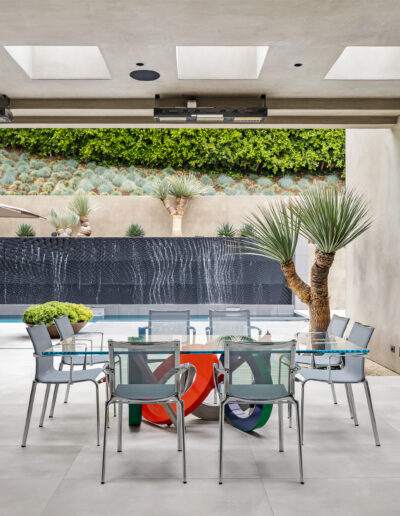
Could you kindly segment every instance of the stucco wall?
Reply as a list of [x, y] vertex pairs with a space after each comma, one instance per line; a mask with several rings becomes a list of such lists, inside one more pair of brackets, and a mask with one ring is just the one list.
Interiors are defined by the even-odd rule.
[[[124, 236], [126, 230], [130, 223], [137, 222], [142, 225], [147, 236], [171, 236], [171, 218], [160, 201], [151, 197], [125, 196], [99, 196], [93, 198], [97, 208], [91, 215], [92, 236]], [[279, 196], [274, 197], [262, 196], [207, 196], [196, 198], [190, 201], [183, 220], [183, 230], [184, 236], [215, 236], [217, 228], [222, 222], [229, 222], [238, 228], [242, 225], [246, 216], [257, 209], [257, 205], [263, 205], [280, 200]], [[55, 196], [3, 196], [0, 202], [27, 209], [46, 217], [52, 207], [59, 209], [66, 207], [71, 197]], [[343, 309], [345, 304], [345, 278], [344, 263], [339, 252], [330, 275], [331, 303], [332, 309]], [[0, 236], [15, 236], [15, 232], [22, 220], [18, 219], [0, 219]], [[32, 219], [23, 219], [34, 227], [37, 236], [49, 236], [54, 229], [48, 221]], [[310, 245], [309, 254], [309, 263], [313, 257], [313, 250]]]
[[[400, 126], [393, 130], [388, 129], [346, 130], [346, 175], [348, 184], [359, 188], [369, 200], [371, 213], [374, 220], [372, 228], [349, 246], [347, 250], [347, 313], [351, 318], [376, 327], [371, 344], [371, 358], [390, 369], [400, 372], [400, 240], [399, 236], [400, 226]], [[390, 346], [395, 346], [395, 352], [390, 351]]]

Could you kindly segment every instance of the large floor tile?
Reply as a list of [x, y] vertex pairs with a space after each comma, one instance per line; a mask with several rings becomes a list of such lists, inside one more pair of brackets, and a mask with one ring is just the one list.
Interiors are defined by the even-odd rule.
[[46, 478], [45, 482], [42, 478], [33, 478], [26, 479], [4, 479], [0, 480], [0, 516], [41, 516], [46, 506], [53, 494], [59, 483], [59, 479], [53, 478]]

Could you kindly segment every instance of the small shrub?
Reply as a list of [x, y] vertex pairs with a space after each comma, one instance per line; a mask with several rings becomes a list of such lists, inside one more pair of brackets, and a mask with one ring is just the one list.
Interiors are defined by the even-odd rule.
[[51, 195], [63, 195], [67, 196], [68, 195], [72, 195], [75, 193], [73, 189], [65, 187], [66, 186], [61, 185], [57, 185], [55, 189], [51, 192]]
[[299, 180], [297, 184], [299, 187], [300, 188], [304, 190], [304, 189], [308, 189], [310, 187], [310, 183], [307, 179], [303, 178]]
[[129, 172], [131, 173], [135, 173], [136, 171], [136, 167], [132, 165], [132, 166], [129, 167]]
[[73, 159], [70, 159], [66, 161], [66, 166], [72, 169], [77, 169], [79, 165], [79, 162]]
[[76, 189], [77, 187], [80, 183], [80, 178], [76, 177], [74, 177], [69, 181], [68, 182], [68, 187], [73, 188], [71, 189]]
[[207, 175], [203, 175], [202, 177], [201, 175], [200, 182], [204, 185], [212, 185], [213, 183], [212, 179], [208, 176]]
[[233, 184], [234, 182], [233, 178], [229, 176], [225, 175], [220, 175], [217, 179], [217, 181], [216, 181], [218, 185], [225, 186]]
[[80, 183], [78, 184], [77, 189], [85, 192], [89, 192], [93, 190], [94, 186], [91, 181], [90, 181], [87, 179], [82, 179]]
[[111, 195], [115, 195], [119, 196], [123, 194], [121, 192], [117, 190], [113, 190], [111, 193]]
[[145, 233], [143, 228], [140, 224], [136, 223], [132, 223], [128, 228], [126, 231], [125, 236], [128, 237], [144, 237]]
[[228, 223], [222, 223], [217, 229], [217, 236], [222, 237], [227, 237], [231, 238], [235, 237], [236, 232], [232, 224]]
[[86, 168], [93, 171], [96, 169], [96, 163], [94, 162], [89, 162], [88, 164], [87, 162]]
[[30, 183], [32, 179], [31, 176], [27, 173], [21, 173], [19, 176], [20, 181], [22, 181], [24, 183]]
[[137, 189], [137, 185], [132, 181], [128, 179], [125, 179], [121, 185], [121, 187], [120, 187], [122, 192], [133, 192]]
[[173, 168], [168, 166], [169, 167], [164, 168], [161, 173], [165, 176], [171, 175], [175, 174], [175, 170]]
[[259, 176], [255, 174], [249, 174], [248, 178], [253, 181], [256, 180], [260, 179], [259, 178]]
[[330, 185], [334, 185], [336, 186], [339, 182], [339, 178], [335, 175], [330, 175], [326, 177], [326, 183], [328, 183]]
[[50, 168], [45, 166], [46, 167], [43, 167], [37, 171], [37, 176], [40, 177], [49, 177], [51, 175], [51, 171]]
[[44, 194], [49, 194], [53, 189], [53, 184], [46, 183], [42, 186], [42, 190], [41, 193]]
[[46, 166], [46, 163], [42, 161], [34, 160], [36, 159], [31, 159], [29, 163], [30, 167], [36, 170], [38, 170]]
[[29, 187], [29, 192], [38, 193], [40, 188], [39, 189], [39, 185], [35, 184], [34, 184]]
[[52, 170], [57, 173], [59, 173], [65, 171], [65, 165], [62, 163], [53, 162], [55, 163], [52, 166]]
[[267, 189], [263, 189], [261, 193], [263, 195], [270, 196], [275, 195], [275, 192], [271, 189], [265, 188]]
[[36, 235], [34, 230], [32, 226], [30, 224], [26, 223], [21, 223], [23, 224], [20, 224], [16, 231], [16, 235], [19, 237], [33, 237]]
[[1, 189], [0, 190], [0, 195], [6, 195], [7, 192], [5, 191], [7, 190]]
[[113, 189], [113, 185], [109, 182], [103, 182], [98, 188], [99, 193], [102, 194], [109, 194], [111, 193]]
[[1, 162], [3, 165], [14, 166], [15, 164], [13, 160], [9, 159], [4, 157], [5, 158], [1, 158]]
[[143, 178], [139, 176], [135, 181], [137, 185], [141, 187], [145, 184], [146, 180]]
[[124, 181], [124, 177], [123, 176], [118, 174], [114, 174], [114, 176], [112, 180], [112, 183], [116, 186], [120, 187]]
[[82, 304], [78, 304], [65, 302], [51, 301], [41, 305], [32, 305], [25, 310], [22, 317], [23, 322], [27, 324], [33, 324], [35, 325], [43, 323], [47, 326], [54, 324], [54, 319], [62, 316], [63, 315], [67, 315], [72, 325], [78, 322], [85, 322], [90, 321], [93, 317], [93, 313], [90, 308]]
[[273, 182], [270, 178], [264, 177], [262, 177], [257, 180], [257, 184], [262, 187], [268, 187], [272, 185], [273, 183]]
[[283, 177], [278, 180], [278, 183], [281, 188], [288, 189], [293, 187], [294, 183], [293, 179], [291, 177], [287, 176]]
[[263, 188], [259, 185], [257, 184], [255, 185], [250, 185], [248, 189], [248, 192], [253, 194], [257, 194], [261, 192]]
[[14, 170], [10, 169], [8, 169], [4, 174], [1, 179], [0, 182], [2, 185], [11, 184], [15, 181], [16, 177], [16, 173]]
[[30, 169], [27, 163], [25, 162], [19, 162], [17, 165], [17, 170], [18, 174], [24, 174], [22, 173], [28, 174], [30, 173]]
[[147, 180], [143, 183], [142, 188], [143, 192], [146, 194], [151, 195], [153, 191], [153, 186], [152, 181]]
[[94, 169], [96, 170], [94, 170], [97, 175], [101, 176], [105, 173], [106, 169], [105, 167], [99, 166]]
[[294, 192], [301, 192], [302, 190], [299, 185], [294, 184], [291, 188], [291, 191]]

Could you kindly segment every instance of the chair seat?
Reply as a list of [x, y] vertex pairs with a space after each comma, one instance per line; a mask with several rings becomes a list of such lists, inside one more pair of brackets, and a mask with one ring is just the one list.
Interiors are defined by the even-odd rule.
[[[83, 366], [85, 361], [85, 357], [81, 355], [70, 355], [62, 357], [62, 362], [67, 365], [71, 365], [71, 357], [73, 366]], [[86, 356], [86, 365], [99, 364], [108, 363], [108, 355], [103, 355], [98, 355]]]
[[[325, 369], [302, 368], [298, 371], [298, 375], [301, 375], [305, 381], [317, 381], [329, 383], [329, 370]], [[361, 381], [361, 379], [356, 377], [351, 371], [346, 370], [346, 368], [341, 369], [331, 370], [332, 383], [357, 383]]]
[[171, 384], [119, 384], [115, 390], [115, 396], [122, 398], [133, 400], [155, 400], [172, 397], [172, 396], [176, 395], [175, 385]]
[[[65, 384], [69, 383], [70, 379], [70, 371], [59, 371], [54, 369], [43, 372], [37, 380], [43, 383], [61, 384]], [[77, 383], [87, 381], [95, 381], [103, 373], [103, 369], [99, 368], [89, 369], [83, 370], [73, 371], [72, 376], [72, 382]]]
[[229, 385], [229, 397], [235, 398], [239, 398], [253, 401], [258, 401], [273, 400], [285, 397], [289, 395], [288, 390], [285, 386], [281, 384], [273, 385], [255, 384], [247, 385]]
[[[336, 354], [325, 354], [323, 355], [319, 355], [315, 356], [315, 360], [314, 362], [316, 367], [328, 367], [330, 362], [331, 367], [339, 367], [342, 363], [342, 359], [340, 355]], [[308, 365], [312, 365], [312, 357], [309, 355], [300, 355], [296, 357], [296, 364]], [[329, 359], [330, 356], [330, 361]]]

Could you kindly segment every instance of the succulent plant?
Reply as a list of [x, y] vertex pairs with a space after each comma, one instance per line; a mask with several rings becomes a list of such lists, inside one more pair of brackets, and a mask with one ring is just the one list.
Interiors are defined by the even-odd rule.
[[235, 237], [236, 231], [231, 223], [222, 223], [217, 229], [217, 236], [222, 237], [226, 237], [231, 238]]
[[229, 176], [225, 175], [220, 175], [217, 179], [216, 183], [221, 186], [225, 186], [233, 184], [234, 182], [233, 178]]
[[212, 185], [213, 183], [212, 179], [208, 176], [207, 175], [203, 175], [202, 177], [201, 175], [200, 182], [204, 185]]
[[109, 194], [111, 193], [113, 189], [113, 185], [109, 182], [103, 182], [98, 188], [99, 193], [104, 195], [105, 194]]
[[40, 189], [39, 185], [35, 184], [33, 184], [29, 187], [29, 191], [32, 192], [38, 193]]
[[31, 178], [30, 174], [24, 172], [19, 175], [20, 182], [21, 180], [24, 183], [30, 183], [32, 180], [32, 176]]
[[262, 187], [268, 187], [272, 185], [273, 183], [273, 181], [269, 178], [265, 177], [261, 177], [257, 180], [257, 184]]
[[132, 181], [128, 179], [125, 179], [121, 185], [120, 187], [122, 192], [133, 192], [137, 189], [137, 185]]
[[202, 194], [203, 195], [209, 196], [216, 195], [217, 192], [213, 186], [209, 185], [210, 186], [206, 186]]
[[125, 235], [127, 237], [144, 237], [145, 233], [143, 228], [140, 224], [136, 223], [132, 223], [127, 229]]
[[240, 228], [239, 232], [240, 236], [245, 237], [251, 237], [254, 233], [254, 228], [252, 224], [250, 223], [246, 223]]
[[164, 168], [161, 172], [164, 176], [172, 175], [175, 174], [175, 170], [171, 167], [167, 166], [169, 167]]
[[2, 148], [1, 150], [0, 148], [0, 156], [4, 156], [7, 157], [8, 155], [8, 151], [6, 149]]
[[119, 174], [114, 174], [114, 177], [112, 179], [112, 183], [116, 186], [120, 187], [124, 181], [125, 177]]
[[306, 189], [310, 187], [311, 186], [309, 181], [307, 179], [303, 178], [299, 180], [297, 184], [301, 189]]
[[296, 184], [294, 184], [291, 188], [290, 190], [293, 192], [300, 192], [303, 190]]
[[262, 196], [263, 195], [270, 196], [275, 195], [275, 194], [274, 190], [266, 188], [261, 191]]
[[51, 175], [51, 171], [49, 167], [45, 166], [46, 167], [43, 167], [38, 170], [36, 175], [39, 177], [48, 177]]
[[255, 180], [258, 180], [259, 178], [260, 177], [256, 174], [250, 174], [249, 173], [248, 178], [253, 181]]
[[16, 235], [19, 237], [34, 237], [36, 234], [33, 228], [30, 224], [26, 223], [21, 223], [18, 227], [16, 231]]
[[24, 173], [28, 174], [30, 173], [30, 169], [27, 163], [28, 162], [18, 162], [17, 166], [16, 167], [18, 174], [22, 174]]
[[120, 191], [118, 190], [113, 190], [111, 193], [111, 195], [118, 195], [118, 196], [122, 195]]
[[153, 181], [147, 180], [146, 180], [142, 186], [142, 189], [145, 194], [151, 195], [153, 191]]
[[4, 157], [2, 157], [0, 161], [4, 165], [14, 166], [15, 165], [14, 161], [8, 158]]
[[284, 176], [278, 180], [278, 183], [281, 188], [288, 189], [293, 187], [294, 183], [293, 179], [292, 178], [288, 176]]
[[96, 168], [96, 163], [94, 162], [88, 162], [86, 166], [87, 169], [92, 170], [94, 171]]
[[36, 170], [38, 170], [46, 166], [46, 163], [42, 161], [39, 161], [35, 159], [31, 159], [29, 163], [30, 167]]
[[97, 175], [101, 176], [105, 173], [106, 169], [106, 168], [101, 166], [97, 166], [94, 171]]
[[80, 191], [88, 192], [92, 191], [94, 187], [92, 183], [87, 179], [82, 179], [78, 185], [77, 188], [77, 190], [82, 190]]
[[132, 164], [129, 168], [129, 172], [131, 173], [135, 173], [136, 171], [136, 167], [133, 165]]
[[135, 180], [136, 184], [141, 187], [143, 186], [146, 180], [140, 176], [138, 176]]
[[54, 188], [53, 184], [45, 183], [44, 184], [42, 187], [42, 189], [41, 193], [47, 194], [51, 192], [52, 192], [53, 188]]
[[77, 169], [79, 165], [79, 162], [73, 159], [70, 159], [66, 161], [66, 166], [72, 169]]
[[225, 187], [224, 190], [224, 194], [227, 195], [236, 195], [236, 190], [234, 188], [230, 187]]
[[339, 183], [339, 179], [338, 176], [334, 175], [330, 175], [326, 177], [326, 183], [328, 183], [330, 185], [337, 185]]
[[0, 182], [2, 185], [11, 184], [15, 181], [16, 176], [16, 172], [15, 169], [13, 169], [9, 168], [11, 169], [7, 169], [3, 176], [1, 178]]

